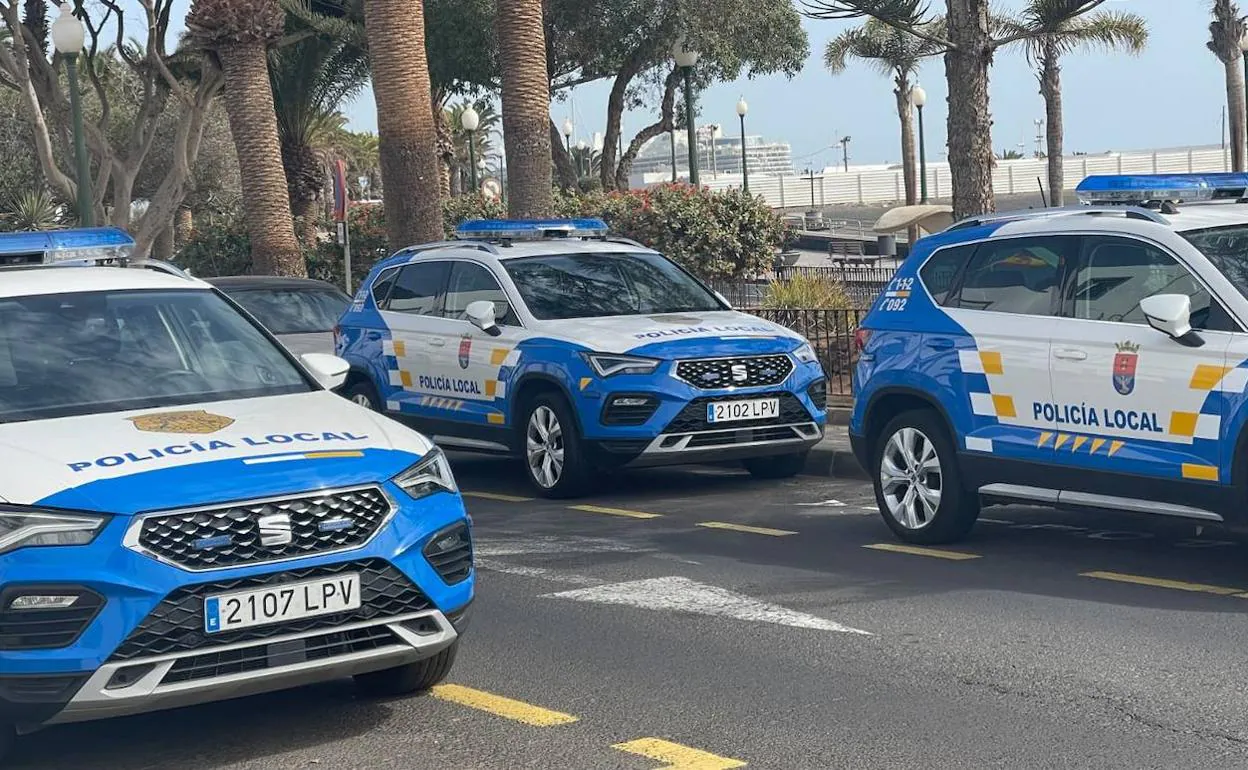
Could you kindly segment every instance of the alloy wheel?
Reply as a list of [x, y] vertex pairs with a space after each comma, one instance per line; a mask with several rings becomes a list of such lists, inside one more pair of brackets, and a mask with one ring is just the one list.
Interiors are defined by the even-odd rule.
[[526, 430], [526, 456], [532, 478], [544, 489], [551, 489], [557, 485], [564, 471], [564, 446], [562, 428], [555, 412], [549, 406], [541, 405], [536, 408], [530, 416]]
[[906, 529], [918, 530], [930, 525], [940, 506], [943, 484], [941, 463], [935, 445], [921, 430], [905, 426], [891, 436], [885, 445], [879, 471], [883, 497], [890, 516]]

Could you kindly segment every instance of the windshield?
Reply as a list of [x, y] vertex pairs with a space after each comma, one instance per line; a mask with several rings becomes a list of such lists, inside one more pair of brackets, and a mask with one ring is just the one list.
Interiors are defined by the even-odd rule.
[[1227, 278], [1243, 296], [1248, 297], [1248, 224], [1184, 232], [1178, 233], [1191, 243], [1209, 259]]
[[274, 334], [288, 334], [330, 332], [351, 302], [351, 298], [342, 292], [326, 289], [307, 289], [284, 287], [279, 288], [252, 289], [228, 291], [229, 296], [241, 305]]
[[657, 254], [633, 253], [589, 253], [520, 258], [503, 262], [533, 317], [541, 320], [714, 311], [725, 309], [715, 296], [669, 260]]
[[297, 367], [258, 328], [212, 291], [110, 291], [0, 298], [0, 421], [9, 422], [303, 392], [313, 388]]

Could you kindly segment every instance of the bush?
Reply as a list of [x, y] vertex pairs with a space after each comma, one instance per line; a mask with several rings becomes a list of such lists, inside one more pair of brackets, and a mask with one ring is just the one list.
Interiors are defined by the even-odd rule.
[[854, 309], [856, 305], [840, 281], [817, 275], [798, 275], [787, 280], [770, 282], [762, 302], [762, 307], [766, 309], [819, 309], [842, 310]]

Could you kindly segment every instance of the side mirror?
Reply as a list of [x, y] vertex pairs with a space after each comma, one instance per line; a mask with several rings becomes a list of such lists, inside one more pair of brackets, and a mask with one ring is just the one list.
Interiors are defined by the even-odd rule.
[[484, 332], [492, 336], [498, 336], [501, 332], [497, 325], [496, 320], [495, 306], [493, 302], [485, 300], [478, 300], [468, 304], [465, 310], [465, 315], [468, 321]]
[[333, 390], [345, 383], [350, 367], [347, 361], [335, 355], [320, 353], [305, 353], [300, 357], [305, 366], [310, 370], [316, 380], [324, 387], [329, 390]]
[[1144, 298], [1140, 303], [1140, 307], [1149, 325], [1153, 328], [1177, 340], [1187, 336], [1192, 330], [1190, 323], [1191, 305], [1189, 296], [1181, 294], [1159, 294]]

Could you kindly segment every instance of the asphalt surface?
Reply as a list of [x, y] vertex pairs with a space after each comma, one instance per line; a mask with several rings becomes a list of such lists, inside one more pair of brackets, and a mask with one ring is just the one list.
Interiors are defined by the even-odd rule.
[[1247, 546], [1183, 523], [1137, 516], [1068, 514], [1021, 507], [989, 508], [967, 543], [923, 553], [898, 552], [863, 482], [809, 477], [770, 483], [718, 468], [649, 471], [611, 477], [592, 498], [561, 502], [531, 500], [515, 468], [504, 461], [456, 456], [454, 466], [477, 525], [479, 599], [449, 684], [428, 695], [382, 701], [359, 698], [346, 682], [167, 713], [50, 729], [23, 739], [11, 767], [85, 770], [343, 768], [794, 768], [1248, 768], [1243, 642], [1248, 636]]

